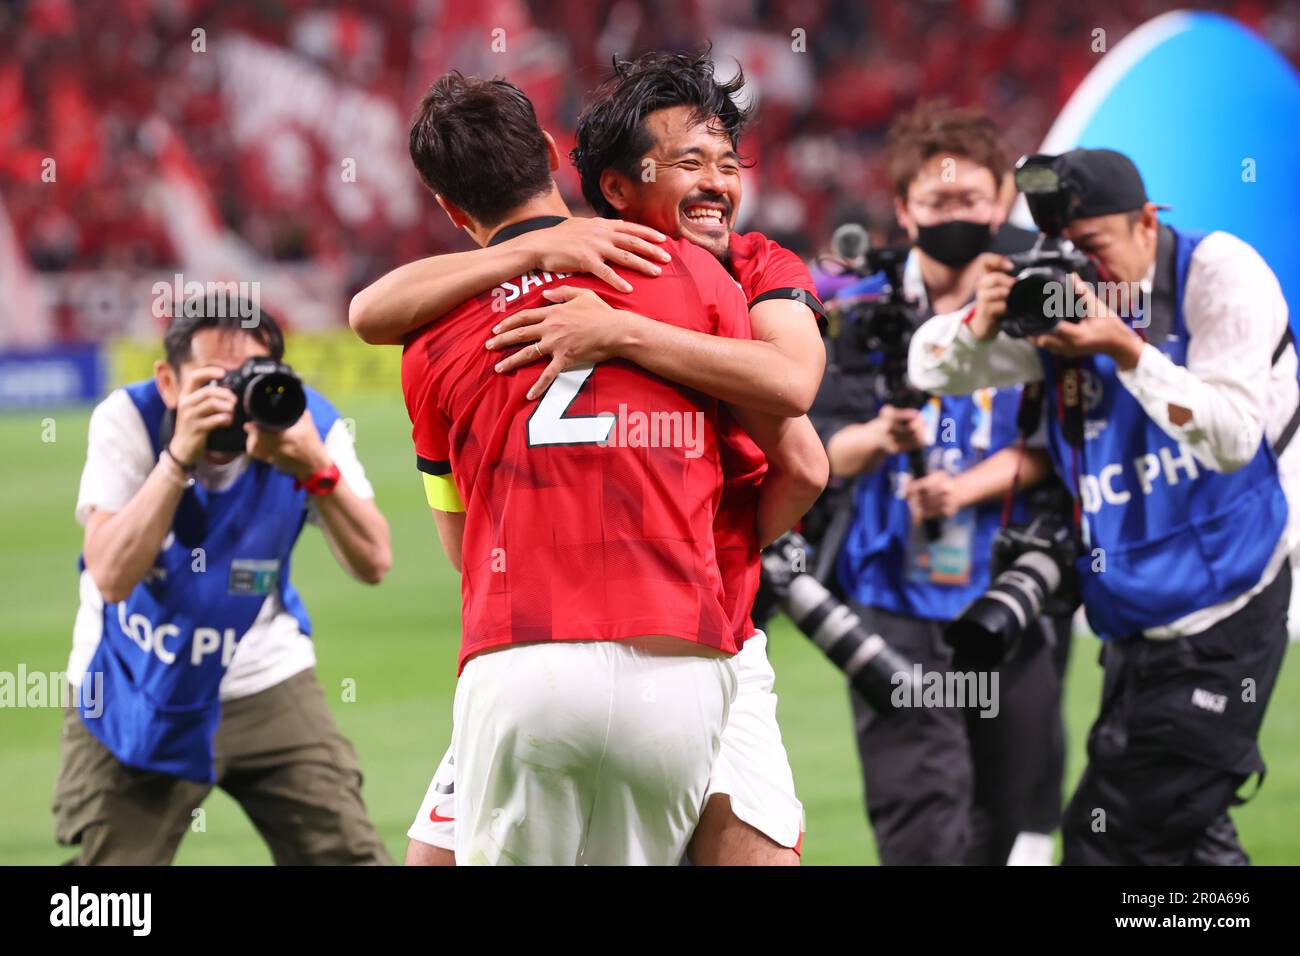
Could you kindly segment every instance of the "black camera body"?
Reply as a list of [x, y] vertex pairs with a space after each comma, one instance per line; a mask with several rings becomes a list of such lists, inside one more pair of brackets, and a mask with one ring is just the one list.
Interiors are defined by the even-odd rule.
[[1041, 236], [1035, 246], [1028, 251], [1008, 256], [1013, 264], [1015, 283], [1007, 295], [1007, 311], [999, 323], [1002, 331], [1015, 339], [1048, 334], [1062, 321], [1078, 322], [1075, 310], [1066, 304], [1066, 297], [1073, 299], [1075, 294], [1070, 274], [1077, 273], [1090, 280], [1094, 268], [1090, 259], [1075, 250], [1064, 248], [1059, 238]]
[[1049, 617], [1072, 613], [1079, 603], [1079, 592], [1075, 562], [1081, 552], [1068, 513], [1050, 512], [1037, 515], [1025, 524], [1009, 525], [999, 529], [992, 543], [991, 575], [995, 580], [1003, 573], [1022, 564], [1025, 556], [1042, 553], [1058, 570], [1049, 577], [1057, 582], [1046, 594], [1040, 613]]
[[1095, 268], [1089, 258], [1064, 244], [1061, 234], [1072, 220], [1080, 199], [1067, 177], [1061, 174], [1058, 157], [1037, 154], [1021, 157], [1015, 172], [1016, 186], [1025, 197], [1033, 220], [1040, 230], [1039, 239], [1031, 250], [1011, 256], [1015, 281], [1007, 297], [1007, 310], [999, 324], [1001, 330], [1011, 337], [1021, 338], [1049, 333], [1063, 320], [1077, 322], [1076, 311], [1065, 303], [1075, 295], [1070, 273], [1078, 273], [1087, 280], [1096, 281]]
[[1033, 516], [1025, 523], [1000, 527], [993, 541], [990, 573], [992, 581], [986, 592], [970, 604], [945, 630], [945, 640], [954, 648], [955, 660], [962, 668], [987, 669], [997, 665], [1009, 656], [1023, 634], [1041, 616], [1063, 617], [1072, 614], [1081, 601], [1076, 561], [1081, 553], [1064, 486], [1055, 480], [1025, 495]]
[[909, 386], [906, 375], [908, 350], [913, 331], [921, 324], [916, 306], [902, 293], [902, 271], [909, 253], [907, 248], [887, 247], [868, 251], [865, 256], [865, 275], [884, 274], [887, 286], [879, 298], [858, 300], [842, 305], [830, 302], [837, 322], [833, 342], [835, 363], [843, 372], [851, 374], [874, 374], [877, 378], [877, 398], [896, 407], [919, 407], [924, 401], [924, 394]]
[[299, 420], [306, 409], [307, 401], [302, 380], [289, 365], [268, 357], [255, 357], [247, 360], [239, 368], [231, 370], [214, 384], [233, 391], [238, 399], [232, 425], [209, 431], [206, 448], [210, 451], [225, 454], [243, 453], [248, 437], [242, 426], [250, 421], [264, 431], [281, 432], [289, 428]]
[[[867, 251], [863, 259], [867, 275], [883, 274], [886, 280], [883, 294], [876, 298], [853, 301], [846, 305], [831, 304], [838, 329], [832, 340], [831, 358], [840, 371], [852, 375], [872, 375], [874, 396], [878, 403], [900, 408], [920, 408], [926, 403], [927, 394], [911, 386], [907, 376], [908, 354], [912, 335], [921, 322], [919, 310], [903, 291], [903, 272], [910, 250], [906, 247], [886, 247]], [[926, 475], [925, 455], [919, 448], [908, 453], [910, 471], [915, 479]], [[941, 521], [929, 517], [923, 523], [926, 537], [933, 542], [941, 536]]]

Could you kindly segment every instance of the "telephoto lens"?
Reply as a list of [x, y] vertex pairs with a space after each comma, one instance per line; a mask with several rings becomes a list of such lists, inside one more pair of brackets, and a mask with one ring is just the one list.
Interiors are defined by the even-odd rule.
[[960, 670], [983, 670], [995, 667], [1008, 658], [1023, 633], [1045, 613], [1055, 615], [1070, 614], [1077, 605], [1078, 583], [1074, 563], [1078, 550], [1071, 524], [1056, 510], [1038, 515], [1026, 525], [1002, 527], [993, 542], [993, 581], [987, 590], [972, 602], [945, 630], [945, 640], [954, 648], [954, 666]]
[[896, 693], [906, 700], [912, 700], [913, 665], [890, 647], [880, 635], [870, 633], [857, 615], [813, 576], [801, 571], [808, 552], [808, 544], [799, 534], [791, 532], [769, 546], [763, 553], [764, 586], [770, 589], [779, 605], [796, 625], [846, 676], [854, 688], [878, 714], [887, 715], [894, 709], [892, 700]]
[[1042, 551], [1030, 551], [1022, 555], [993, 581], [988, 590], [974, 601], [945, 631], [945, 639], [954, 649], [954, 666], [958, 669], [986, 670], [998, 666], [1009, 654], [1022, 633], [1040, 616], [1047, 598], [1061, 583], [1061, 569], [1052, 555]]

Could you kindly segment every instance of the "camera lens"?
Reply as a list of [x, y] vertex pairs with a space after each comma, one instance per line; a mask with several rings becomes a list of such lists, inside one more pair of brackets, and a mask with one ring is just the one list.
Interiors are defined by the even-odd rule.
[[252, 377], [244, 390], [243, 405], [248, 418], [260, 428], [269, 431], [283, 431], [293, 425], [302, 415], [306, 407], [306, 396], [300, 380], [291, 373], [276, 371]]
[[893, 697], [896, 692], [910, 700], [913, 665], [887, 644], [881, 636], [869, 632], [855, 613], [846, 605], [838, 601], [823, 585], [810, 575], [801, 573], [791, 580], [784, 608], [799, 629], [815, 643], [832, 662], [844, 672], [850, 683], [867, 704], [880, 716], [893, 712]]
[[1059, 587], [1063, 571], [1053, 556], [1047, 552], [1034, 550], [1023, 553], [1010, 567], [997, 577], [987, 591], [973, 602], [945, 631], [945, 639], [953, 647], [958, 666], [985, 669], [996, 666], [1007, 657], [1019, 636], [1041, 615], [1046, 599]]
[[1067, 275], [1058, 269], [1050, 267], [1030, 267], [1017, 274], [1015, 283], [1009, 291], [1006, 302], [1007, 310], [1002, 325], [1009, 335], [1024, 337], [1049, 333], [1059, 323], [1063, 315], [1064, 296], [1069, 288]]

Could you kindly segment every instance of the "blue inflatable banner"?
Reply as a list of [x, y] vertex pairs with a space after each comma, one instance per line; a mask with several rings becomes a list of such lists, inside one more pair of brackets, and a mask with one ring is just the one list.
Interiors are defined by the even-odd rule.
[[[1131, 157], [1143, 175], [1151, 200], [1173, 206], [1161, 218], [1179, 228], [1228, 231], [1255, 246], [1277, 275], [1288, 300], [1292, 327], [1300, 330], [1300, 242], [1295, 241], [1300, 215], [1300, 76], [1281, 54], [1248, 28], [1219, 14], [1180, 11], [1158, 16], [1131, 33], [1106, 54], [1076, 90], [1042, 143], [1042, 152], [1056, 154], [1077, 147], [1118, 149]], [[1022, 203], [1015, 219], [1029, 226]]]

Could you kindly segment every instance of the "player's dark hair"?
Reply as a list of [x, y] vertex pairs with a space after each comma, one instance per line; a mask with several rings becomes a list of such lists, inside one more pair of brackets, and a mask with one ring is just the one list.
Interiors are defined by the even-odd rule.
[[951, 106], [941, 101], [924, 101], [894, 122], [888, 131], [886, 151], [888, 174], [895, 193], [901, 199], [906, 200], [911, 183], [916, 179], [925, 163], [935, 156], [961, 156], [990, 171], [998, 189], [1009, 169], [1008, 158], [995, 123], [990, 117], [976, 110]]
[[552, 184], [546, 141], [530, 101], [520, 89], [502, 78], [485, 80], [451, 71], [435, 81], [421, 102], [412, 121], [409, 138], [410, 156], [425, 186], [465, 212], [482, 226], [492, 227], [530, 198], [548, 193]]
[[728, 137], [736, 150], [753, 108], [739, 106], [733, 97], [744, 85], [744, 76], [738, 65], [736, 76], [724, 83], [718, 81], [708, 49], [694, 54], [651, 52], [630, 61], [614, 57], [612, 74], [593, 92], [591, 103], [579, 117], [571, 158], [579, 174], [584, 198], [600, 216], [617, 217], [618, 213], [606, 200], [599, 185], [602, 172], [611, 167], [632, 178], [639, 175], [638, 164], [655, 143], [644, 121], [652, 112], [686, 105], [697, 122], [707, 122]]
[[282, 331], [273, 316], [255, 303], [233, 294], [217, 291], [204, 296], [194, 297], [175, 307], [175, 313], [164, 332], [164, 349], [166, 361], [176, 370], [192, 357], [192, 339], [197, 332], [211, 328], [248, 335], [266, 347], [271, 357], [277, 361], [284, 357], [284, 340]]

